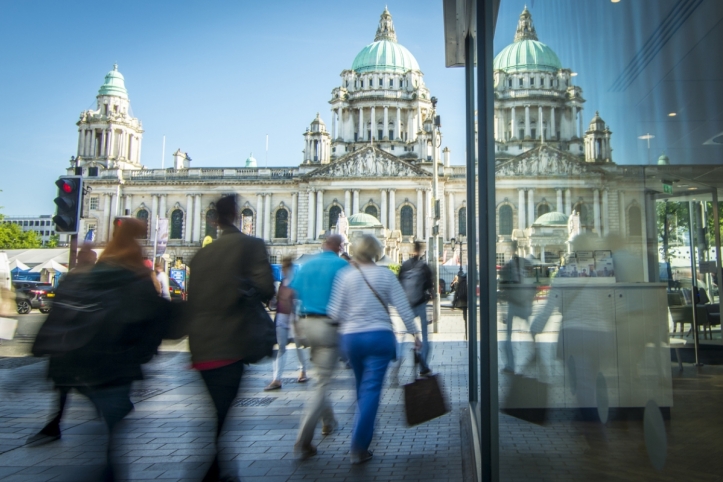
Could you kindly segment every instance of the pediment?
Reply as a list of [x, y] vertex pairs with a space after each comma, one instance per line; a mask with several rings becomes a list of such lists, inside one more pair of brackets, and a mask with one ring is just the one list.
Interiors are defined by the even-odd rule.
[[578, 176], [588, 174], [601, 174], [601, 170], [582, 161], [570, 154], [548, 146], [541, 146], [497, 165], [495, 171], [497, 177], [543, 176], [548, 177], [555, 177]]
[[310, 172], [307, 177], [317, 178], [321, 177], [346, 178], [371, 178], [378, 177], [382, 178], [395, 177], [428, 177], [432, 175], [420, 168], [398, 158], [380, 149], [371, 146], [367, 146], [357, 151], [348, 154], [330, 164]]

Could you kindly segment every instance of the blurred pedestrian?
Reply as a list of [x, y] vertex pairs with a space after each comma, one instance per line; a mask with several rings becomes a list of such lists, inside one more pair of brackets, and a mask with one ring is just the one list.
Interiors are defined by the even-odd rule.
[[216, 205], [219, 226], [223, 233], [214, 242], [200, 249], [189, 264], [193, 279], [188, 286], [188, 323], [189, 343], [193, 367], [200, 372], [215, 407], [217, 422], [215, 441], [216, 445], [216, 456], [202, 481], [222, 480], [218, 454], [218, 442], [226, 417], [237, 394], [244, 369], [245, 352], [243, 347], [244, 325], [251, 313], [242, 301], [242, 288], [251, 285], [259, 302], [267, 302], [274, 294], [274, 280], [265, 245], [262, 240], [244, 234], [233, 224], [237, 217], [236, 196], [228, 196], [220, 199]]
[[339, 329], [342, 347], [348, 358], [355, 376], [357, 396], [357, 410], [351, 439], [351, 462], [356, 465], [371, 460], [372, 453], [369, 449], [373, 435], [383, 382], [388, 365], [396, 356], [396, 343], [388, 306], [394, 306], [410, 334], [414, 334], [415, 350], [421, 348], [421, 342], [418, 336], [419, 331], [414, 322], [415, 318], [406, 295], [399, 282], [390, 270], [374, 263], [381, 257], [382, 248], [375, 236], [365, 235], [353, 243], [354, 264], [340, 272], [335, 281], [328, 307], [328, 313], [331, 319], [340, 324]]
[[329, 384], [339, 358], [338, 339], [338, 322], [329, 318], [328, 305], [333, 285], [338, 272], [350, 264], [339, 256], [343, 245], [343, 239], [340, 235], [332, 234], [324, 241], [322, 253], [318, 255], [301, 267], [291, 284], [298, 297], [300, 308], [299, 332], [296, 336], [301, 336], [311, 348], [311, 356], [315, 369], [317, 384], [316, 390], [307, 404], [295, 445], [295, 452], [304, 459], [316, 455], [317, 449], [312, 444], [314, 432], [320, 418], [322, 418], [322, 435], [329, 435], [336, 429], [337, 422], [329, 400]]
[[[422, 243], [415, 241], [413, 255], [402, 264], [398, 277], [406, 294], [415, 317], [419, 317], [420, 321], [422, 337], [422, 347], [418, 355], [421, 376], [429, 375], [431, 371], [428, 365], [428, 357], [430, 349], [428, 338], [427, 303], [431, 298], [430, 291], [433, 287], [431, 270], [422, 257], [423, 252]], [[398, 363], [401, 363], [401, 354], [398, 354]]]
[[465, 333], [465, 340], [467, 340], [468, 334], [467, 317], [468, 297], [467, 274], [460, 270], [458, 274], [455, 277], [451, 285], [451, 289], [454, 293], [452, 308], [459, 309], [462, 311]]
[[[75, 274], [64, 281], [58, 288], [53, 310], [38, 334], [33, 350], [34, 355], [50, 354], [49, 376], [58, 387], [75, 388], [92, 402], [105, 421], [109, 434], [106, 468], [102, 480], [116, 480], [111, 457], [115, 429], [118, 424], [134, 407], [130, 399], [131, 382], [144, 378], [140, 365], [151, 360], [160, 342], [169, 307], [157, 294], [151, 279], [151, 271], [144, 265], [141, 247], [135, 239], [145, 234], [145, 224], [135, 219], [127, 219], [115, 230], [114, 235], [95, 265], [90, 270]], [[46, 326], [55, 328], [44, 331]], [[58, 333], [57, 327], [65, 330]]]
[[[38, 445], [51, 442], [61, 438], [61, 432], [60, 425], [66, 404], [68, 395], [70, 391], [70, 387], [66, 386], [57, 387], [59, 397], [58, 402], [58, 409], [55, 415], [51, 421], [37, 433], [27, 439], [26, 443]], [[97, 262], [97, 255], [89, 243], [85, 243], [77, 253], [76, 264], [66, 275], [61, 278], [61, 282], [66, 280], [68, 276], [76, 274], [90, 271]]]
[[518, 256], [518, 241], [512, 240], [513, 257], [502, 269], [500, 275], [500, 286], [503, 296], [507, 301], [507, 315], [505, 319], [507, 334], [505, 342], [506, 364], [503, 371], [509, 373], [515, 373], [515, 365], [512, 345], [513, 319], [517, 317], [528, 320], [532, 312], [532, 304], [535, 293], [534, 286], [524, 286], [524, 279], [531, 267], [531, 263], [526, 259]]
[[169, 280], [168, 276], [163, 267], [162, 261], [156, 261], [154, 268], [155, 268], [155, 276], [158, 281], [160, 289], [160, 296], [171, 302]]
[[285, 363], [286, 345], [287, 347], [292, 329], [294, 330], [294, 341], [300, 372], [297, 383], [304, 383], [308, 381], [306, 370], [306, 362], [302, 344], [299, 341], [295, 327], [297, 325], [295, 303], [295, 292], [289, 286], [293, 277], [293, 265], [291, 257], [285, 257], [282, 261], [282, 279], [277, 292], [277, 307], [275, 320], [278, 348], [277, 356], [274, 361], [273, 376], [272, 382], [266, 387], [265, 391], [280, 389], [283, 385], [281, 380]]

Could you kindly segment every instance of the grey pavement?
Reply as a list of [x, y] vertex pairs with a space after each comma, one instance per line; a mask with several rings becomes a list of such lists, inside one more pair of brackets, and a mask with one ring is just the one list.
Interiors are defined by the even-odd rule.
[[[305, 480], [332, 481], [401, 480], [464, 481], [459, 412], [467, 405], [467, 360], [460, 312], [445, 312], [432, 354], [431, 366], [441, 374], [452, 412], [440, 418], [417, 427], [408, 428], [404, 421], [403, 390], [386, 383], [372, 447], [374, 458], [363, 466], [351, 466], [349, 458], [350, 437], [355, 407], [354, 374], [340, 365], [333, 382], [331, 397], [340, 426], [334, 434], [322, 438], [318, 427], [314, 442], [318, 444], [318, 455], [301, 463], [294, 457], [293, 446], [306, 399], [314, 388], [314, 379], [305, 384], [296, 383], [295, 356], [288, 354], [282, 390], [264, 393], [263, 388], [271, 379], [272, 363], [252, 365], [244, 376], [236, 404], [227, 421], [221, 444], [221, 458], [245, 481], [286, 481]], [[163, 352], [145, 367], [146, 379], [133, 386], [135, 409], [122, 424], [119, 434], [116, 455], [124, 465], [123, 480], [199, 480], [211, 461], [215, 418], [200, 376], [189, 368], [189, 356], [183, 343], [163, 343]], [[0, 350], [0, 385], [0, 481], [82, 481], [94, 478], [103, 462], [106, 445], [105, 429], [90, 403], [76, 392], [71, 394], [62, 425], [63, 439], [40, 447], [27, 447], [24, 440], [45, 424], [56, 401], [52, 386], [45, 378], [46, 362], [32, 357], [9, 358], [3, 346]], [[400, 373], [401, 383], [413, 380], [411, 357], [407, 357]]]

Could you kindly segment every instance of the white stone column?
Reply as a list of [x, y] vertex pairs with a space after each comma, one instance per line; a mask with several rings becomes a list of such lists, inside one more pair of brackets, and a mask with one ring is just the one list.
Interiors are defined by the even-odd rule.
[[561, 213], [565, 212], [562, 210], [564, 209], [563, 205], [562, 194], [562, 189], [557, 188], [556, 191], [556, 211]]
[[194, 207], [193, 237], [192, 241], [201, 243], [201, 210], [202, 194], [195, 194]]
[[351, 190], [347, 189], [346, 191], [345, 189], [344, 208], [344, 212], [347, 217], [351, 215], [352, 211], [351, 194]]
[[556, 123], [555, 116], [555, 107], [551, 107], [550, 114], [550, 136], [548, 136], [552, 139], [557, 139]]
[[526, 226], [526, 219], [525, 196], [525, 190], [522, 188], [518, 188], [518, 227], [520, 230], [524, 230]]
[[193, 198], [191, 194], [186, 194], [186, 209], [184, 227], [185, 231], [184, 235], [184, 239], [185, 243], [190, 243], [192, 239], [193, 219]]
[[619, 198], [618, 204], [619, 220], [619, 234], [624, 237], [627, 237], [628, 233], [627, 228], [626, 215], [625, 194], [622, 190], [618, 192]]
[[387, 221], [388, 216], [387, 193], [386, 189], [380, 189], [381, 198], [380, 209], [381, 210], [380, 217], [381, 217], [380, 221], [384, 227], [388, 229], [388, 219]]
[[308, 211], [307, 239], [311, 240], [315, 239], [315, 193], [311, 188], [308, 192], [308, 204], [307, 213]]
[[160, 201], [159, 218], [167, 218], [167, 194], [160, 194], [159, 197], [160, 197]]
[[317, 230], [317, 237], [323, 234], [326, 228], [324, 224], [324, 198], [323, 193], [325, 192], [321, 189], [317, 191], [317, 204], [316, 208]]
[[416, 220], [417, 224], [416, 235], [417, 239], [421, 241], [425, 239], [423, 228], [424, 228], [424, 220], [423, 197], [423, 191], [420, 187], [416, 189], [417, 193]]
[[360, 213], [360, 202], [359, 198], [360, 192], [358, 189], [354, 189], [356, 190], [353, 190], [353, 206], [352, 211], [353, 209], [353, 214], [357, 214]]
[[107, 132], [104, 128], [101, 133], [101, 143], [99, 157], [103, 157], [106, 156], [106, 151], [105, 153], [106, 145], [106, 132]]
[[296, 242], [297, 238], [298, 222], [298, 192], [292, 192], [292, 198], [291, 215], [290, 213], [291, 221], [291, 225], [290, 240], [292, 244]]
[[448, 194], [448, 205], [447, 203], [448, 211], [448, 234], [447, 239], [449, 240], [456, 237], [455, 208], [455, 198], [454, 193], [450, 191]]
[[371, 136], [369, 140], [373, 140], [371, 139], [377, 140], [376, 127], [377, 129], [375, 114], [375, 106], [371, 106], [371, 117], [370, 121], [371, 131]]
[[138, 138], [137, 147], [137, 155], [135, 159], [136, 164], [140, 164], [141, 160], [141, 156], [142, 138], [140, 137]]
[[95, 131], [93, 128], [91, 136], [91, 144], [90, 142], [91, 148], [91, 157], [94, 158], [96, 157], [96, 140]]
[[565, 193], [565, 214], [569, 216], [572, 214], [572, 207], [571, 190], [566, 188]]
[[256, 207], [256, 216], [255, 235], [258, 239], [263, 237], [264, 211], [263, 194], [257, 194]]
[[578, 112], [578, 137], [582, 137], [583, 133], [583, 125], [582, 108], [579, 108], [577, 112]]
[[593, 189], [593, 205], [594, 223], [594, 227], [595, 233], [599, 236], [601, 235], [600, 204], [600, 194], [598, 189]]
[[[382, 139], [387, 138], [388, 138], [388, 106], [384, 105], [383, 125], [383, 134]], [[392, 139], [389, 140], [393, 140], [393, 137]]]
[[332, 140], [336, 139], [336, 111], [334, 108], [332, 111], [332, 130], [331, 132]]
[[511, 139], [516, 138], [517, 138], [516, 124], [515, 107], [511, 107]]
[[602, 194], [602, 235], [606, 236], [610, 234], [609, 223], [609, 192], [607, 188], [604, 188]]
[[531, 227], [535, 220], [535, 210], [534, 193], [534, 189], [530, 188], [527, 190], [528, 196], [528, 226]]
[[529, 105], [525, 105], [525, 117], [524, 134], [524, 138], [527, 139], [531, 137], [530, 122], [530, 114], [529, 110], [530, 106]]
[[396, 112], [395, 127], [395, 131], [394, 135], [395, 139], [400, 139], [402, 138], [401, 129], [401, 108], [397, 106]]
[[538, 120], [539, 136], [541, 141], [544, 141], [545, 137], [544, 132], [543, 111], [542, 106], [538, 106]]
[[364, 141], [365, 139], [365, 130], [364, 122], [363, 107], [359, 107], [359, 124], [358, 141]]
[[270, 211], [271, 207], [272, 195], [269, 193], [264, 193], [264, 227], [263, 231], [264, 235], [264, 240], [268, 242], [271, 240], [271, 235], [270, 231], [271, 225], [271, 216]]
[[389, 229], [393, 231], [396, 230], [396, 208], [395, 193], [395, 189], [390, 189], [389, 192]]
[[125, 194], [124, 212], [121, 214], [125, 216], [127, 215], [131, 215], [132, 209], [132, 195], [130, 194]]
[[432, 227], [434, 224], [433, 199], [431, 190], [426, 190], [425, 217], [426, 224], [425, 229], [425, 233], [426, 239], [432, 236]]
[[114, 152], [115, 146], [115, 134], [113, 129], [111, 125], [109, 131], [108, 152], [108, 157], [116, 157]]
[[111, 203], [111, 193], [104, 193], [104, 204], [103, 211], [105, 232], [103, 238], [105, 242], [109, 242], [111, 238], [112, 228]]

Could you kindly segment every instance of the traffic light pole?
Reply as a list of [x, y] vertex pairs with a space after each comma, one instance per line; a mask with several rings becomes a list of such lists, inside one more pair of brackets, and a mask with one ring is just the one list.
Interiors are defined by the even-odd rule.
[[77, 260], [77, 254], [78, 234], [70, 234], [69, 253], [69, 258], [68, 267], [69, 271], [75, 267]]

